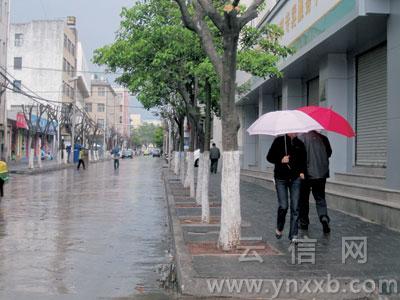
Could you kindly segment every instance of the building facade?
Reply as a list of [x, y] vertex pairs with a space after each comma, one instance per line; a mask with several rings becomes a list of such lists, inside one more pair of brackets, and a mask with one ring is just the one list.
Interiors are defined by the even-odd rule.
[[86, 111], [92, 119], [97, 123], [98, 127], [103, 129], [104, 134], [103, 141], [99, 141], [105, 150], [110, 149], [117, 141], [114, 139], [117, 137], [116, 132], [116, 125], [120, 125], [116, 118], [119, 116], [119, 109], [116, 92], [109, 82], [105, 79], [94, 76], [91, 81], [91, 91], [89, 99], [86, 100], [85, 107]]
[[[7, 125], [6, 97], [6, 80], [4, 76], [0, 76], [0, 83], [2, 86], [0, 92], [0, 158], [4, 159], [8, 159], [10, 155], [9, 148], [10, 150], [10, 129]], [[1, 1], [0, 4], [0, 66], [2, 74], [5, 74], [7, 69], [7, 54], [9, 38], [9, 22], [10, 16], [9, 5], [9, 1]]]
[[130, 123], [133, 128], [137, 128], [141, 126], [142, 125], [142, 121], [141, 116], [140, 114], [130, 114]]
[[115, 115], [116, 119], [115, 125], [116, 129], [121, 136], [127, 141], [129, 137], [129, 130], [130, 126], [129, 117], [129, 93], [127, 89], [122, 87], [114, 87], [114, 89], [116, 93], [116, 111]]
[[[242, 154], [241, 163], [244, 170], [268, 172], [270, 167], [265, 158], [273, 138], [266, 136], [249, 136], [246, 130], [261, 115], [274, 110], [291, 109], [308, 105], [317, 105], [332, 108], [341, 114], [351, 123], [357, 135], [354, 139], [348, 139], [333, 133], [327, 133], [332, 145], [334, 154], [331, 159], [331, 181], [354, 183], [350, 188], [360, 187], [360, 197], [353, 193], [353, 202], [346, 203], [335, 195], [337, 208], [375, 220], [369, 213], [376, 210], [372, 208], [382, 201], [386, 201], [392, 218], [400, 212], [395, 208], [400, 198], [396, 191], [400, 191], [400, 161], [397, 156], [400, 150], [400, 138], [397, 131], [400, 126], [400, 86], [398, 82], [400, 75], [400, 2], [395, 0], [280, 0], [260, 18], [255, 27], [268, 23], [278, 24], [284, 31], [283, 44], [295, 48], [295, 54], [280, 62], [279, 67], [284, 74], [283, 78], [269, 78], [265, 80], [239, 72], [238, 77], [239, 84], [246, 83], [251, 86], [250, 92], [236, 101], [242, 125], [239, 134], [239, 143]], [[387, 213], [382, 213], [386, 217], [380, 217], [378, 221], [393, 227], [400, 228], [400, 222], [386, 221]], [[372, 189], [382, 192], [381, 199], [374, 199]], [[361, 194], [371, 188], [370, 193]]]
[[[16, 160], [26, 157], [28, 148], [25, 128], [18, 127], [20, 123], [16, 119], [22, 112], [22, 105], [36, 105], [37, 102], [20, 92], [27, 92], [50, 101], [40, 101], [45, 104], [50, 104], [61, 111], [61, 103], [73, 103], [79, 108], [83, 110], [84, 106], [84, 99], [89, 96], [89, 87], [84, 75], [84, 70], [86, 63], [82, 47], [78, 41], [77, 31], [74, 24], [70, 25], [64, 20], [40, 20], [27, 23], [10, 24], [10, 41], [8, 49], [8, 71], [12, 82], [13, 90], [7, 90], [7, 109], [9, 113], [11, 122], [15, 121], [15, 128], [13, 128], [11, 147]], [[51, 131], [48, 137], [44, 137], [44, 143], [45, 151], [54, 154], [58, 149], [57, 132]], [[71, 134], [64, 129], [60, 131], [66, 144], [71, 143]], [[75, 121], [79, 122], [78, 116]]]

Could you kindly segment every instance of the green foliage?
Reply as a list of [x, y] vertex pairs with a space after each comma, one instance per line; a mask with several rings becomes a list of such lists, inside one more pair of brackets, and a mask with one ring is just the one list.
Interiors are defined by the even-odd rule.
[[249, 80], [247, 81], [241, 85], [237, 87], [237, 93], [239, 96], [239, 97], [245, 94], [251, 90], [251, 80]]
[[182, 101], [176, 101], [178, 84], [188, 84], [193, 76], [204, 78], [215, 78], [214, 68], [207, 68], [207, 58], [195, 33], [183, 27], [178, 7], [174, 3], [164, 0], [151, 0], [144, 2], [138, 2], [131, 9], [124, 8], [121, 14], [122, 19], [116, 40], [112, 45], [105, 46], [95, 51], [93, 61], [98, 64], [107, 65], [111, 71], [122, 70], [123, 74], [117, 78], [117, 82], [127, 87], [132, 93], [136, 93], [140, 102], [148, 109], [155, 107], [160, 107], [170, 104], [182, 107]]
[[260, 28], [258, 28], [247, 26], [243, 28], [240, 43], [241, 48], [238, 54], [238, 67], [239, 69], [250, 73], [256, 76], [265, 78], [269, 76], [274, 76], [281, 77], [282, 75], [277, 66], [279, 60], [288, 56], [294, 53], [294, 49], [280, 45], [280, 39], [283, 34], [282, 28], [274, 24], [268, 24]]
[[161, 147], [163, 142], [163, 128], [160, 126], [156, 126], [153, 124], [149, 123], [145, 123], [139, 127], [132, 130], [132, 143], [137, 147], [139, 147], [143, 145], [147, 146], [150, 144], [156, 145], [157, 147]]

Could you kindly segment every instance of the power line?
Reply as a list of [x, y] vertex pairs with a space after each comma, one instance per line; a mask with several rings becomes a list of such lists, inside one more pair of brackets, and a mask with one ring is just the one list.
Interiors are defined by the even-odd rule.
[[[64, 72], [68, 73], [67, 72], [66, 70], [53, 68], [40, 67], [22, 66], [19, 68], [23, 69], [27, 69], [41, 71], [45, 71]], [[74, 70], [78, 73], [100, 74], [113, 75], [122, 75], [125, 73], [121, 72], [117, 72], [103, 71], [99, 71], [81, 70]], [[14, 65], [10, 65], [7, 67], [11, 68], [14, 68]]]

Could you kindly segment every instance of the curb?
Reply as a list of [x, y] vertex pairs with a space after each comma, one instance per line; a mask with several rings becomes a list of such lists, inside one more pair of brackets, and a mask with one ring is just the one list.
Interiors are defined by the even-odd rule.
[[185, 295], [200, 295], [196, 292], [199, 285], [195, 279], [197, 275], [192, 265], [192, 261], [191, 257], [186, 249], [185, 243], [184, 243], [182, 227], [181, 226], [175, 210], [175, 201], [170, 188], [168, 180], [169, 178], [169, 169], [163, 171], [163, 175], [164, 185], [168, 209], [169, 225], [170, 225], [173, 243], [173, 248], [175, 256], [177, 275], [178, 288], [179, 292]]

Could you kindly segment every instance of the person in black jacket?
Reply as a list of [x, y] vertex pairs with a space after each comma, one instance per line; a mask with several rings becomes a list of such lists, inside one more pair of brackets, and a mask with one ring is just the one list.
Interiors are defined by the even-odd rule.
[[330, 220], [328, 213], [325, 195], [325, 187], [327, 178], [329, 178], [329, 159], [332, 154], [332, 149], [329, 140], [326, 136], [314, 131], [313, 131], [300, 135], [299, 139], [304, 143], [307, 156], [307, 167], [306, 178], [302, 185], [300, 197], [299, 214], [299, 221], [300, 229], [304, 230], [308, 230], [309, 220], [309, 198], [311, 190], [315, 200], [318, 216], [323, 228], [323, 232], [327, 234], [331, 232], [329, 224]]
[[275, 165], [274, 175], [278, 201], [277, 226], [275, 234], [278, 239], [282, 237], [286, 216], [289, 206], [289, 193], [290, 195], [290, 222], [289, 239], [293, 242], [297, 241], [298, 228], [299, 206], [301, 184], [301, 180], [304, 179], [304, 176], [306, 168], [306, 153], [304, 145], [296, 136], [293, 132], [289, 134], [275, 138], [267, 155], [267, 160]]

